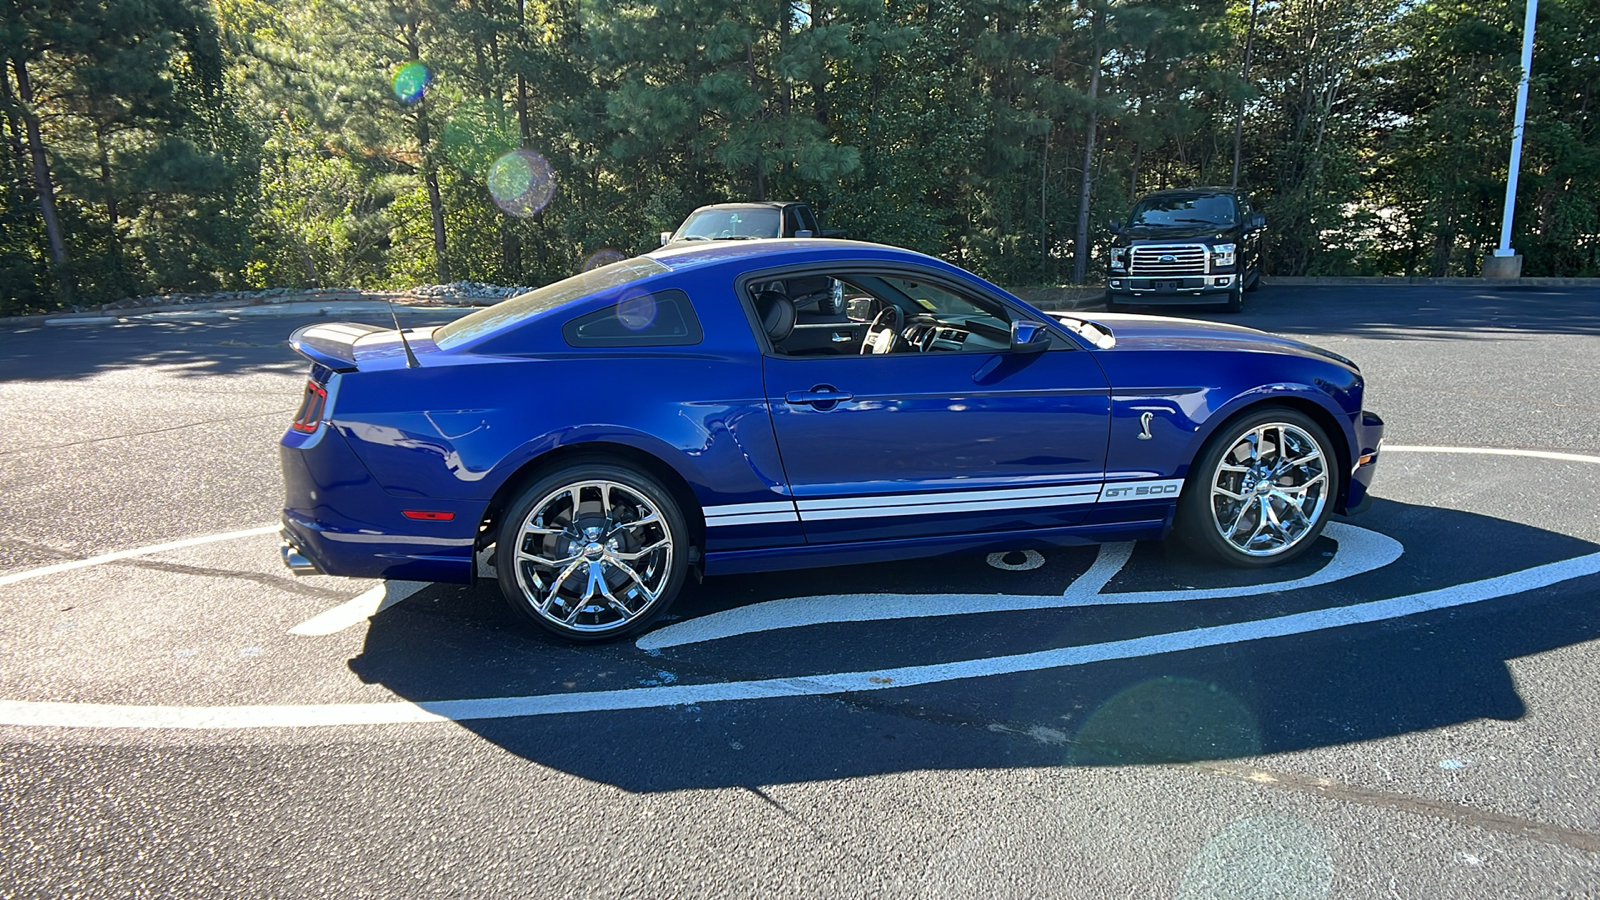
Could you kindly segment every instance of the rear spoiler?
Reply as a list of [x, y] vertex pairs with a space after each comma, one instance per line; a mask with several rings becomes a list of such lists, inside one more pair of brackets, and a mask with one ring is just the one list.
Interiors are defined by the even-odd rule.
[[326, 367], [335, 372], [354, 372], [357, 368], [355, 344], [361, 338], [374, 333], [392, 330], [371, 325], [351, 323], [322, 323], [302, 327], [293, 332], [289, 339], [289, 344], [292, 349], [312, 362]]

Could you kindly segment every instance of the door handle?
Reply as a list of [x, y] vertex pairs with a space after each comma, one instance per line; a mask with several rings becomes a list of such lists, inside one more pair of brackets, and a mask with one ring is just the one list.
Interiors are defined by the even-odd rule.
[[818, 385], [807, 391], [792, 391], [785, 394], [785, 401], [792, 405], [812, 405], [820, 409], [828, 409], [840, 402], [847, 401], [853, 399], [853, 394], [839, 390], [828, 385]]

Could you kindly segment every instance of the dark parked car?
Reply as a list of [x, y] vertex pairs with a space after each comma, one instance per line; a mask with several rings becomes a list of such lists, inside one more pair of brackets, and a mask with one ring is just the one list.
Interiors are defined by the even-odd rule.
[[1266, 218], [1252, 209], [1244, 192], [1223, 188], [1195, 188], [1148, 193], [1136, 203], [1126, 222], [1112, 221], [1111, 230], [1116, 239], [1110, 255], [1106, 302], [1109, 310], [1125, 304], [1187, 304], [1221, 301], [1230, 312], [1242, 309], [1242, 293], [1257, 288], [1260, 277], [1260, 253]]
[[660, 239], [662, 245], [682, 241], [746, 240], [786, 237], [844, 237], [842, 230], [822, 231], [815, 214], [809, 204], [797, 201], [754, 201], [750, 202], [717, 204], [701, 207], [693, 211], [675, 232], [661, 232]]
[[1102, 541], [1157, 540], [1173, 528], [1216, 560], [1245, 567], [1281, 563], [1309, 550], [1331, 515], [1364, 507], [1384, 425], [1363, 407], [1364, 382], [1354, 363], [1324, 349], [1241, 327], [1181, 319], [1110, 314], [1049, 316], [963, 269], [911, 251], [857, 242], [815, 239], [679, 244], [548, 285], [444, 325], [401, 332], [370, 325], [321, 323], [295, 331], [290, 344], [312, 363], [300, 411], [281, 440], [285, 491], [283, 560], [296, 572], [454, 582], [472, 581], [478, 555], [492, 547], [500, 588], [518, 616], [571, 640], [599, 640], [640, 632], [667, 609], [692, 569], [709, 576]]

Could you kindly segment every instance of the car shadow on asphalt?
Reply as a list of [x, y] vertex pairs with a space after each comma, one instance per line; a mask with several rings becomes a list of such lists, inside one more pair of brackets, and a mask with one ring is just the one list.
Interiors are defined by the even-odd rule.
[[[578, 648], [522, 630], [502, 611], [494, 585], [433, 587], [372, 619], [363, 653], [349, 663], [355, 674], [419, 704], [465, 698], [562, 696], [583, 702], [599, 691], [639, 692], [644, 708], [461, 720], [459, 726], [529, 761], [638, 792], [797, 782], [929, 769], [1147, 764], [1232, 759], [1342, 745], [1483, 719], [1516, 720], [1526, 711], [1506, 661], [1600, 637], [1600, 593], [1596, 574], [1448, 608], [1333, 628], [1324, 612], [1481, 581], [1593, 554], [1600, 547], [1568, 536], [1476, 514], [1381, 501], [1354, 524], [1401, 539], [1406, 553], [1385, 567], [1319, 586], [1279, 591], [1262, 580], [1301, 577], [1328, 563], [1329, 539], [1286, 574], [1241, 573], [1201, 564], [1170, 542], [1140, 544], [1107, 593], [1262, 585], [1243, 596], [808, 625], [644, 651], [630, 641]], [[673, 609], [687, 619], [757, 602], [828, 594], [1056, 595], [1095, 559], [1092, 547], [1045, 551], [1043, 567], [1019, 573], [996, 569], [983, 556], [706, 580]], [[830, 675], [977, 660], [1016, 659], [1065, 647], [1089, 647], [1218, 627], [1235, 629], [1240, 639], [1163, 653], [1161, 644], [1105, 661], [817, 695], [652, 705], [649, 691], [675, 686], [779, 681], [800, 691]], [[1326, 623], [1281, 636], [1252, 636], [1253, 622], [1289, 615]]]

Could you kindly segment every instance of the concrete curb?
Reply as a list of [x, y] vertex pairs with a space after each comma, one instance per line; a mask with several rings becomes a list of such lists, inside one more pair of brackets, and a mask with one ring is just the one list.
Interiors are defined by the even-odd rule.
[[1541, 287], [1600, 287], [1600, 278], [1536, 277], [1525, 277], [1510, 279], [1488, 279], [1480, 277], [1366, 276], [1262, 276], [1262, 283], [1266, 286], [1469, 286], [1494, 288]]
[[452, 302], [437, 298], [399, 294], [338, 292], [312, 295], [295, 294], [244, 301], [232, 300], [171, 304], [147, 307], [8, 317], [0, 317], [0, 328], [11, 327], [121, 324], [136, 321], [169, 321], [189, 319], [217, 319], [236, 317], [320, 315], [344, 312], [353, 313], [386, 312], [391, 301], [397, 310], [415, 312], [467, 312], [490, 305], [503, 298], [460, 298]]

